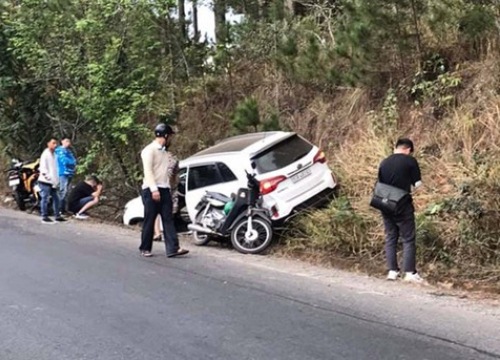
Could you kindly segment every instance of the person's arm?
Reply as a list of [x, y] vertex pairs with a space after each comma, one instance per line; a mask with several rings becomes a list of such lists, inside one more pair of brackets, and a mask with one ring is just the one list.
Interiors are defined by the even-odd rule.
[[176, 157], [172, 153], [170, 159], [171, 163], [168, 169], [169, 181], [172, 201], [173, 207], [173, 212], [174, 214], [178, 212], [178, 205], [179, 201], [178, 196], [179, 174], [179, 162]]
[[46, 151], [44, 151], [41, 156], [40, 159], [39, 171], [46, 181], [50, 181], [52, 180], [50, 176], [50, 168], [48, 162], [49, 160], [48, 155]]
[[151, 193], [152, 199], [156, 202], [160, 201], [161, 199], [160, 193], [157, 186], [154, 175], [154, 154], [151, 148], [146, 148], [141, 155], [143, 163], [144, 173], [144, 182], [146, 186], [150, 189]]
[[175, 156], [171, 154], [170, 163], [168, 170], [169, 182], [170, 186], [172, 189], [177, 188], [177, 187], [179, 183], [179, 162]]
[[98, 199], [101, 195], [103, 190], [103, 186], [102, 184], [98, 184], [96, 187], [96, 191], [92, 193], [92, 195], [95, 199], [97, 197]]
[[61, 163], [63, 166], [63, 170], [66, 171], [71, 163], [70, 157], [71, 155], [68, 149], [62, 149], [61, 154], [61, 158], [62, 162]]
[[73, 153], [70, 149], [65, 148], [62, 154], [61, 155], [62, 159], [63, 171], [62, 171], [64, 174], [73, 176], [75, 172], [76, 166], [76, 159]]
[[66, 157], [65, 150], [62, 146], [58, 146], [55, 150], [54, 156], [55, 154], [55, 156], [59, 174], [64, 174], [66, 169], [67, 169], [67, 161]]
[[173, 208], [173, 212], [174, 214], [178, 212], [179, 196], [178, 191], [179, 181], [178, 166], [178, 162], [177, 162], [173, 173], [170, 182], [171, 180], [171, 191]]
[[141, 156], [143, 164], [144, 174], [144, 183], [150, 190], [153, 193], [158, 191], [158, 188], [156, 184], [154, 175], [153, 158], [153, 152], [149, 149], [151, 148], [147, 148], [142, 152]]
[[70, 155], [71, 161], [71, 165], [74, 167], [76, 167], [77, 163], [77, 160], [75, 154], [72, 152], [74, 151], [68, 150]]
[[415, 191], [421, 187], [422, 185], [421, 173], [419, 165], [416, 159], [413, 159], [414, 161], [410, 171], [410, 174], [413, 186], [413, 191]]

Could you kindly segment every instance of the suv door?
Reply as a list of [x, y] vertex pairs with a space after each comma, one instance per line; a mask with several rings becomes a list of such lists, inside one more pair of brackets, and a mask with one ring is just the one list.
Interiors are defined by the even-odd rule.
[[194, 221], [196, 214], [196, 206], [207, 191], [212, 191], [221, 193], [228, 196], [237, 191], [238, 179], [227, 165], [221, 162], [214, 162], [214, 163], [199, 165], [193, 165], [189, 166], [187, 174], [185, 202], [189, 216], [192, 222]]

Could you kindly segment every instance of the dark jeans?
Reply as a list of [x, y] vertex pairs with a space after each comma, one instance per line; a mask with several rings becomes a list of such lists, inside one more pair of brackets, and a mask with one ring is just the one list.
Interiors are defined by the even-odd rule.
[[69, 211], [70, 211], [75, 214], [78, 214], [81, 209], [88, 203], [94, 200], [94, 198], [93, 196], [89, 196], [78, 200], [78, 202], [69, 207]]
[[404, 272], [416, 272], [416, 230], [414, 210], [413, 205], [409, 205], [399, 216], [390, 216], [383, 214], [384, 225], [386, 238], [385, 248], [387, 264], [389, 270], [399, 271], [399, 268], [397, 258], [397, 246], [399, 237], [401, 237], [403, 248], [403, 268]]
[[161, 200], [158, 202], [153, 201], [151, 192], [149, 188], [142, 191], [142, 199], [144, 206], [144, 219], [142, 231], [140, 250], [143, 251], [152, 251], [155, 219], [159, 213], [161, 215], [167, 255], [176, 253], [179, 249], [179, 244], [177, 234], [174, 223], [172, 211], [173, 209], [170, 189], [159, 188]]
[[54, 212], [54, 216], [59, 216], [60, 208], [58, 193], [57, 189], [52, 187], [52, 185], [47, 184], [39, 182], [40, 191], [41, 197], [41, 214], [42, 218], [48, 217], [48, 204], [51, 197], [52, 197], [52, 203]]

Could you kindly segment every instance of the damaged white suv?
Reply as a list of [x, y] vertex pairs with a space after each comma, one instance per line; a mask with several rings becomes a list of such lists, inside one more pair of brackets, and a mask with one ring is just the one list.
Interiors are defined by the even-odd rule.
[[[279, 224], [301, 210], [329, 200], [336, 190], [337, 184], [336, 179], [326, 162], [325, 154], [317, 147], [294, 132], [268, 132], [254, 133], [228, 138], [207, 149], [203, 150], [180, 162], [181, 179], [180, 192], [185, 196], [182, 202], [192, 222], [196, 214], [196, 206], [206, 191], [218, 192], [228, 196], [247, 185], [246, 171], [252, 171], [251, 163], [255, 161], [257, 178], [260, 182], [261, 192], [263, 196], [263, 206], [270, 210], [273, 222]], [[123, 219], [125, 224], [131, 224], [142, 220], [144, 211], [139, 197], [132, 200], [126, 205]]]

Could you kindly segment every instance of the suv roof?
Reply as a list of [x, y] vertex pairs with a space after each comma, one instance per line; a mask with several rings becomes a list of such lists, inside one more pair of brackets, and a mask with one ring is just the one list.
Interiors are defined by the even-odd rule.
[[272, 132], [264, 132], [245, 134], [224, 139], [214, 145], [191, 156], [181, 161], [181, 167], [188, 166], [194, 163], [203, 162], [205, 158], [212, 160], [215, 154], [219, 160], [222, 156], [228, 159], [233, 158], [243, 152], [250, 154], [263, 150], [275, 143], [294, 134], [293, 132], [274, 131]]
[[213, 146], [199, 152], [190, 157], [197, 157], [205, 155], [210, 155], [224, 153], [239, 152], [262, 140], [264, 147], [268, 142], [264, 140], [274, 141], [277, 139], [277, 135], [283, 135], [287, 133], [276, 130], [275, 132], [265, 132], [253, 133], [230, 137], [223, 140], [217, 143]]

